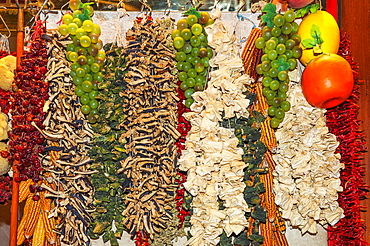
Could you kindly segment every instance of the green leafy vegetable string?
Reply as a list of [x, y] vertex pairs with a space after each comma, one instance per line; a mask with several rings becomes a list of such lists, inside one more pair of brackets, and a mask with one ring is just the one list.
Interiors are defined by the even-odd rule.
[[[125, 207], [123, 200], [123, 193], [120, 186], [125, 180], [125, 175], [116, 173], [120, 166], [120, 161], [126, 158], [125, 150], [124, 146], [125, 142], [120, 137], [124, 131], [120, 125], [125, 117], [123, 113], [123, 99], [118, 94], [125, 89], [124, 76], [124, 70], [126, 59], [123, 53], [123, 49], [110, 43], [104, 46], [106, 53], [106, 60], [103, 69], [104, 79], [99, 86], [99, 94], [96, 99], [100, 101], [98, 112], [100, 118], [92, 127], [96, 135], [93, 140], [93, 145], [89, 153], [90, 157], [95, 160], [91, 167], [99, 172], [92, 175], [92, 181], [95, 188], [94, 204], [96, 207], [96, 211], [92, 213], [93, 222], [89, 232], [91, 238], [96, 239], [102, 235], [104, 242], [110, 241], [111, 246], [118, 246], [117, 238], [121, 238], [124, 229], [122, 212], [124, 211]], [[115, 224], [116, 230], [112, 230], [113, 220]]]

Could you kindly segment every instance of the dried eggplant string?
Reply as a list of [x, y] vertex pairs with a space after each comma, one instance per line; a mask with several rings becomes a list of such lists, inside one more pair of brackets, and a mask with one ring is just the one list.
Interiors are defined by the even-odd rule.
[[46, 118], [43, 123], [45, 129], [38, 129], [46, 139], [46, 145], [43, 156], [41, 154], [41, 161], [45, 174], [47, 182], [42, 184], [41, 187], [46, 190], [45, 198], [52, 199], [51, 210], [48, 216], [49, 219], [55, 218], [56, 223], [54, 231], [59, 239], [61, 243], [72, 245], [87, 245], [91, 242], [87, 233], [87, 229], [91, 221], [90, 214], [93, 210], [92, 202], [93, 188], [90, 179], [90, 175], [96, 172], [90, 169], [91, 160], [87, 155], [88, 154], [90, 139], [93, 135], [93, 133], [81, 111], [77, 109], [81, 106], [74, 92], [75, 87], [70, 76], [70, 64], [65, 57], [67, 44], [72, 42], [66, 38], [60, 37], [58, 33], [52, 33], [46, 37], [50, 40], [48, 52], [51, 56], [48, 62], [48, 72], [45, 80], [49, 83], [49, 99], [46, 103], [44, 110], [47, 114]]
[[[123, 99], [120, 95], [125, 89], [124, 74], [126, 59], [123, 48], [110, 43], [104, 46], [104, 50], [106, 54], [105, 64], [102, 70], [103, 80], [99, 85], [99, 93], [97, 97], [99, 101], [98, 115], [100, 116], [96, 123], [91, 124], [94, 134], [92, 141], [92, 147], [89, 153], [90, 158], [95, 160], [90, 169], [99, 171], [91, 176], [91, 180], [95, 190], [94, 197], [94, 205], [96, 210], [91, 214], [93, 221], [90, 227], [89, 234], [92, 239], [97, 239], [101, 235], [104, 242], [110, 241], [111, 246], [118, 245], [117, 239], [120, 239], [125, 228], [123, 224], [123, 218], [122, 214], [125, 208], [123, 193], [120, 184], [125, 182], [125, 175], [116, 173], [120, 166], [120, 162], [126, 158], [124, 145], [125, 141], [120, 137], [125, 131], [121, 125], [125, 116], [123, 113]], [[112, 229], [114, 224], [115, 230]]]
[[214, 24], [206, 28], [208, 36], [209, 44], [218, 53], [210, 61], [211, 66], [218, 69], [210, 73], [210, 80], [206, 89], [202, 92], [193, 93], [194, 102], [191, 107], [191, 112], [185, 114], [185, 118], [190, 121], [192, 127], [187, 135], [186, 148], [179, 160], [180, 170], [187, 171], [188, 176], [184, 186], [193, 196], [192, 206], [193, 212], [190, 221], [192, 226], [190, 230], [192, 237], [186, 244], [190, 245], [216, 245], [224, 243], [224, 236], [228, 237], [239, 234], [249, 225], [244, 213], [251, 211], [243, 197], [243, 192], [246, 185], [242, 182], [246, 165], [242, 160], [243, 149], [238, 146], [239, 141], [231, 128], [234, 119], [245, 118], [249, 116], [248, 108], [250, 101], [243, 93], [246, 89], [244, 85], [250, 83], [250, 77], [241, 74], [243, 64], [239, 56], [235, 36], [231, 35], [221, 21], [217, 19]]
[[[136, 20], [133, 26], [126, 34], [128, 41], [126, 52], [128, 59], [125, 80], [128, 88], [120, 95], [124, 98], [124, 114], [127, 115], [123, 124], [127, 132], [121, 136], [126, 138], [127, 143], [125, 146], [128, 157], [121, 162], [122, 168], [120, 169], [127, 177], [124, 187], [126, 210], [122, 213], [125, 217], [124, 224], [133, 236], [139, 232], [150, 237], [153, 244], [157, 244], [155, 238], [171, 226], [175, 216], [173, 212], [175, 207], [175, 161], [177, 154], [175, 143], [180, 135], [176, 128], [177, 124], [176, 107], [178, 99], [175, 93], [175, 77], [170, 69], [174, 66], [174, 54], [168, 43], [169, 28], [173, 23], [168, 19], [163, 22], [158, 21], [154, 22], [150, 16], [145, 16]], [[172, 239], [167, 238], [170, 244]]]
[[364, 133], [359, 130], [358, 117], [359, 110], [358, 101], [360, 80], [359, 82], [358, 65], [354, 61], [351, 50], [350, 41], [346, 33], [342, 32], [340, 46], [338, 54], [346, 59], [350, 64], [354, 73], [355, 87], [349, 99], [342, 104], [334, 108], [330, 109], [326, 112], [326, 124], [331, 132], [338, 138], [339, 144], [336, 152], [341, 154], [341, 160], [345, 166], [341, 173], [341, 183], [343, 187], [343, 192], [339, 193], [338, 201], [340, 205], [344, 210], [344, 217], [334, 226], [328, 226], [328, 246], [343, 245], [355, 245], [362, 246], [368, 244], [364, 238], [365, 230], [364, 222], [361, 218], [361, 212], [363, 207], [360, 205], [362, 197], [366, 195], [369, 188], [363, 181], [364, 171], [362, 164], [362, 158], [366, 144]]

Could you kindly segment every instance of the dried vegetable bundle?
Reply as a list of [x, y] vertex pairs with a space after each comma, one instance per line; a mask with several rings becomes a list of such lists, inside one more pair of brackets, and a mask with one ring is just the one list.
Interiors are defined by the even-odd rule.
[[68, 38], [62, 37], [55, 33], [48, 37], [50, 40], [50, 46], [48, 52], [51, 57], [48, 62], [48, 70], [45, 82], [50, 84], [49, 91], [49, 98], [44, 108], [47, 116], [43, 123], [44, 129], [39, 129], [46, 140], [46, 145], [44, 153], [41, 157], [44, 181], [40, 186], [45, 192], [44, 197], [52, 200], [52, 204], [50, 205], [48, 219], [55, 219], [55, 227], [53, 230], [58, 236], [61, 242], [70, 245], [87, 245], [91, 242], [86, 232], [91, 221], [90, 214], [93, 209], [93, 187], [89, 176], [95, 172], [90, 167], [92, 161], [88, 156], [90, 140], [94, 135], [84, 116], [79, 109], [81, 105], [77, 97], [74, 93], [75, 86], [70, 75], [70, 64], [65, 57], [67, 44], [72, 42]]
[[38, 21], [33, 32], [30, 43], [29, 50], [25, 51], [20, 66], [16, 69], [16, 73], [11, 101], [12, 128], [9, 134], [10, 163], [17, 166], [20, 174], [14, 181], [19, 182], [23, 180], [31, 179], [37, 182], [41, 180], [40, 173], [42, 169], [40, 163], [38, 156], [43, 150], [42, 144], [44, 140], [39, 131], [33, 126], [41, 127], [46, 114], [42, 110], [46, 99], [48, 99], [48, 83], [44, 80], [47, 70], [46, 65], [48, 56], [46, 48], [46, 41], [41, 37], [46, 31], [42, 21]]
[[[124, 120], [123, 107], [124, 99], [118, 95], [125, 90], [124, 74], [126, 59], [123, 48], [110, 43], [104, 46], [106, 54], [105, 64], [102, 71], [103, 76], [103, 80], [99, 85], [99, 92], [96, 98], [100, 101], [97, 115], [100, 116], [95, 124], [91, 124], [94, 132], [93, 144], [92, 148], [89, 152], [90, 157], [95, 161], [90, 167], [98, 172], [91, 176], [92, 183], [95, 189], [94, 200], [95, 211], [92, 214], [93, 221], [90, 228], [90, 235], [93, 240], [103, 234], [103, 241], [105, 242], [109, 240], [111, 245], [118, 245], [117, 238], [121, 238], [124, 229], [122, 212], [125, 210], [121, 185], [125, 180], [124, 174], [117, 174], [117, 171], [120, 167], [120, 161], [124, 160], [126, 156], [124, 145], [126, 142], [125, 138], [120, 137], [125, 131], [122, 125]], [[116, 231], [112, 230], [113, 220]]]
[[174, 199], [176, 186], [173, 181], [176, 174], [175, 163], [177, 156], [177, 148], [175, 144], [180, 135], [176, 128], [177, 124], [176, 106], [179, 99], [176, 95], [176, 79], [171, 70], [174, 66], [174, 53], [169, 42], [170, 30], [172, 23], [169, 19], [154, 22], [150, 16], [146, 16], [136, 20], [132, 28], [126, 34], [128, 41], [126, 52], [128, 60], [126, 65], [127, 71], [125, 78], [127, 89], [120, 94], [124, 99], [124, 109], [125, 119], [122, 124], [127, 132], [122, 135], [128, 141], [125, 146], [127, 157], [122, 163], [120, 171], [128, 177], [123, 185], [126, 208], [123, 213], [125, 217], [124, 224], [132, 235], [138, 234], [147, 235], [153, 240], [152, 244], [170, 244], [174, 235], [167, 234], [167, 237], [162, 237], [169, 228], [173, 233], [178, 225]]
[[[52, 232], [52, 219], [47, 219], [47, 214], [50, 210], [51, 200], [45, 198], [45, 194], [44, 190], [41, 186], [44, 181], [41, 163], [38, 155], [44, 151], [44, 138], [38, 130], [45, 127], [42, 124], [45, 117], [43, 110], [49, 96], [48, 91], [49, 84], [45, 78], [48, 76], [47, 69], [48, 58], [49, 54], [45, 37], [46, 30], [43, 22], [38, 21], [34, 30], [30, 44], [29, 50], [25, 51], [20, 66], [17, 70], [15, 81], [14, 92], [11, 96], [19, 103], [14, 103], [12, 110], [12, 130], [11, 135], [14, 150], [10, 152], [14, 158], [13, 164], [18, 163], [17, 167], [20, 172], [20, 178], [19, 203], [25, 200], [25, 204], [22, 218], [18, 227], [17, 244], [21, 245], [26, 240], [34, 245], [44, 245], [47, 237], [49, 243], [56, 243], [56, 234]], [[27, 160], [27, 163], [22, 163], [16, 158], [26, 159], [25, 155], [33, 161]], [[23, 143], [16, 143], [23, 137]]]
[[364, 168], [361, 163], [362, 161], [361, 157], [366, 147], [366, 142], [364, 134], [359, 131], [358, 117], [359, 107], [358, 105], [359, 91], [358, 65], [354, 62], [348, 37], [345, 33], [342, 33], [340, 46], [338, 54], [344, 58], [349, 62], [354, 73], [355, 87], [351, 95], [347, 101], [340, 105], [327, 111], [326, 115], [328, 130], [335, 135], [340, 143], [336, 151], [341, 155], [341, 161], [345, 166], [341, 173], [341, 184], [343, 187], [343, 192], [339, 193], [338, 203], [344, 210], [344, 217], [334, 226], [328, 228], [328, 246], [344, 245], [356, 245], [360, 246], [369, 244], [364, 239], [365, 228], [364, 223], [361, 217], [362, 206], [360, 204], [361, 200], [367, 193], [369, 187], [365, 185], [363, 180]]
[[[273, 178], [272, 173], [275, 168], [275, 163], [272, 158], [271, 150], [276, 147], [276, 142], [275, 133], [268, 122], [271, 120], [268, 115], [265, 120], [261, 124], [261, 134], [260, 139], [265, 145], [268, 148], [262, 166], [268, 167], [268, 171], [266, 174], [259, 176], [260, 180], [264, 185], [264, 192], [260, 195], [262, 207], [266, 208], [267, 218], [264, 223], [260, 223], [260, 233], [263, 237], [263, 245], [270, 246], [276, 245], [280, 246], [289, 245], [284, 234], [285, 230], [285, 221], [281, 218], [281, 213], [277, 208], [275, 201], [275, 196], [272, 189], [273, 183]], [[254, 68], [259, 61], [262, 51], [255, 47], [255, 40], [262, 36], [262, 31], [258, 28], [253, 28], [243, 49], [242, 56], [245, 72], [256, 81], [251, 85], [252, 92], [256, 94], [256, 99], [253, 104], [253, 109], [266, 117], [269, 105], [267, 104], [266, 99], [262, 94], [262, 84], [256, 80], [259, 77]]]
[[[268, 167], [262, 167], [262, 163], [264, 155], [267, 149], [260, 139], [261, 135], [261, 124], [265, 119], [263, 115], [256, 111], [250, 110], [250, 114], [248, 118], [242, 117], [238, 119], [235, 117], [228, 119], [222, 122], [222, 126], [235, 129], [235, 134], [239, 141], [238, 147], [243, 148], [243, 153], [242, 160], [248, 165], [244, 171], [244, 178], [243, 180], [246, 185], [243, 194], [250, 210], [245, 216], [249, 224], [248, 228], [241, 234], [226, 238], [224, 234], [221, 237], [221, 245], [248, 245], [252, 244], [257, 246], [264, 242], [264, 238], [260, 232], [260, 228], [261, 224], [266, 223], [266, 213], [265, 209], [262, 205], [261, 194], [265, 193], [265, 184], [261, 180], [268, 170]], [[252, 103], [254, 100], [254, 94], [249, 92], [250, 93], [245, 93]], [[219, 203], [223, 206], [223, 201]]]
[[276, 138], [278, 143], [276, 152], [274, 153], [273, 158], [276, 163], [276, 168], [273, 173], [274, 177], [274, 185], [273, 190], [276, 195], [275, 201], [282, 211], [282, 217], [287, 220], [289, 225], [299, 228], [303, 233], [308, 232], [313, 234], [317, 233], [317, 223], [334, 225], [343, 217], [343, 209], [339, 207], [338, 200], [338, 192], [342, 191], [339, 177], [343, 164], [339, 162], [340, 154], [334, 153], [339, 144], [334, 134], [329, 133], [325, 120], [325, 109], [321, 109], [310, 106], [303, 96], [300, 86], [295, 83], [291, 83], [288, 95], [288, 99], [292, 106], [292, 108], [287, 114], [279, 129], [276, 132]]
[[244, 214], [250, 210], [242, 194], [246, 186], [243, 182], [244, 169], [247, 165], [242, 161], [243, 149], [238, 147], [239, 141], [232, 128], [220, 126], [223, 121], [234, 117], [241, 118], [248, 118], [249, 114], [247, 108], [251, 102], [243, 93], [246, 89], [244, 85], [250, 83], [251, 79], [241, 73], [243, 64], [239, 56], [236, 44], [236, 37], [230, 34], [222, 22], [218, 18], [214, 24], [207, 28], [207, 32], [210, 46], [216, 50], [216, 56], [210, 60], [210, 65], [218, 69], [210, 73], [211, 79], [208, 83], [208, 87], [202, 92], [193, 93], [194, 102], [191, 108], [191, 112], [185, 114], [185, 118], [190, 121], [192, 127], [187, 135], [186, 147], [179, 161], [181, 170], [187, 171], [188, 176], [184, 186], [193, 197], [192, 207], [193, 211], [190, 221], [192, 226], [190, 230], [192, 237], [187, 244], [192, 245], [217, 245], [220, 241], [221, 234], [225, 231], [227, 236], [238, 235], [249, 224]]

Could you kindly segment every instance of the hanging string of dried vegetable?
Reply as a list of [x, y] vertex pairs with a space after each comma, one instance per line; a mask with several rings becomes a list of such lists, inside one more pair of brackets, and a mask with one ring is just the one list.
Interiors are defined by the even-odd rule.
[[[248, 118], [249, 114], [247, 108], [251, 102], [243, 93], [246, 89], [244, 85], [250, 83], [250, 77], [241, 74], [243, 64], [236, 44], [237, 38], [228, 32], [221, 20], [217, 19], [214, 24], [206, 28], [208, 36], [209, 44], [216, 51], [216, 55], [210, 61], [210, 66], [218, 69], [210, 72], [210, 80], [206, 89], [202, 92], [193, 93], [194, 102], [191, 107], [191, 112], [185, 114], [186, 119], [191, 122], [192, 127], [187, 136], [186, 147], [179, 161], [181, 170], [187, 171], [188, 176], [184, 186], [193, 196], [192, 206], [193, 212], [190, 221], [192, 226], [190, 230], [192, 237], [186, 244], [191, 245], [224, 245], [223, 239], [221, 235], [225, 230], [226, 236], [237, 235], [241, 233], [248, 224], [245, 213], [250, 211], [243, 197], [243, 192], [246, 185], [242, 182], [246, 165], [242, 160], [243, 149], [237, 146], [239, 142], [229, 124], [226, 128], [220, 124], [224, 119], [241, 118]], [[221, 13], [218, 12], [218, 19]]]
[[344, 164], [344, 168], [341, 173], [340, 180], [343, 188], [343, 192], [339, 193], [338, 201], [340, 206], [344, 209], [344, 217], [334, 226], [328, 227], [328, 246], [343, 245], [368, 245], [364, 238], [365, 228], [363, 220], [361, 218], [361, 212], [363, 208], [360, 204], [362, 198], [367, 194], [369, 187], [364, 184], [363, 177], [365, 172], [362, 162], [362, 157], [366, 147], [366, 142], [364, 133], [359, 130], [358, 118], [359, 108], [358, 104], [359, 96], [359, 89], [360, 83], [358, 71], [359, 69], [353, 58], [349, 39], [347, 34], [342, 31], [340, 46], [338, 54], [344, 58], [349, 62], [354, 73], [355, 86], [351, 96], [346, 102], [334, 108], [330, 109], [326, 112], [326, 124], [330, 132], [335, 135], [340, 143], [336, 151], [341, 156], [341, 160]]
[[[261, 124], [261, 135], [260, 140], [264, 143], [267, 148], [264, 159], [265, 163], [262, 166], [268, 167], [268, 172], [260, 177], [261, 182], [265, 185], [265, 192], [260, 195], [262, 200], [261, 202], [262, 206], [266, 208], [267, 215], [267, 219], [265, 223], [260, 223], [260, 232], [264, 239], [263, 244], [261, 245], [272, 246], [277, 245], [281, 246], [288, 245], [287, 239], [284, 234], [285, 230], [285, 222], [281, 216], [281, 212], [279, 212], [275, 203], [275, 196], [272, 189], [273, 183], [273, 178], [272, 173], [275, 168], [275, 164], [273, 160], [271, 151], [276, 147], [276, 141], [275, 134], [269, 123], [271, 119], [267, 114], [268, 106], [266, 99], [262, 94], [262, 85], [259, 81], [251, 85], [251, 91], [256, 94], [256, 99], [253, 106], [253, 109], [265, 116], [266, 118]], [[255, 70], [256, 64], [258, 64], [262, 54], [262, 50], [256, 48], [255, 43], [258, 38], [262, 36], [262, 31], [258, 28], [253, 28], [243, 49], [242, 54], [245, 72], [256, 81], [259, 76]]]
[[[300, 86], [295, 82], [291, 82], [287, 100], [291, 103], [292, 107], [284, 119], [280, 127], [276, 132], [276, 137], [278, 144], [275, 152], [273, 158], [276, 163], [275, 171], [273, 172], [274, 178], [274, 185], [275, 201], [282, 213], [282, 217], [287, 220], [288, 225], [295, 227], [301, 230], [302, 234], [306, 232], [313, 234], [317, 234], [317, 224], [326, 225], [335, 225], [343, 216], [343, 210], [339, 205], [337, 200], [338, 196], [338, 192], [342, 191], [339, 176], [343, 165], [340, 161], [340, 155], [334, 152], [339, 144], [334, 134], [329, 133], [325, 120], [325, 109], [316, 108], [309, 105], [304, 97]], [[290, 74], [293, 80], [298, 81], [300, 77], [297, 70], [295, 74]]]
[[128, 41], [126, 52], [128, 58], [126, 80], [127, 88], [121, 95], [124, 99], [124, 108], [125, 120], [122, 124], [127, 132], [121, 136], [126, 138], [127, 144], [125, 145], [127, 158], [121, 162], [122, 167], [119, 171], [126, 175], [127, 179], [123, 187], [125, 195], [126, 210], [122, 213], [125, 217], [124, 224], [133, 236], [139, 232], [150, 237], [152, 245], [163, 244], [171, 244], [174, 235], [166, 235], [165, 231], [175, 225], [174, 229], [178, 227], [177, 211], [174, 199], [176, 186], [174, 180], [176, 174], [175, 163], [177, 155], [177, 149], [175, 143], [181, 134], [176, 130], [177, 125], [176, 106], [179, 99], [176, 95], [176, 78], [172, 73], [171, 68], [175, 65], [173, 51], [170, 47], [168, 36], [170, 35], [169, 28], [172, 24], [171, 20], [158, 21], [154, 22], [150, 16], [146, 16], [136, 20], [133, 26], [126, 34]]
[[49, 52], [52, 58], [48, 62], [48, 73], [45, 81], [50, 84], [49, 91], [49, 99], [46, 103], [44, 109], [47, 115], [43, 123], [44, 129], [37, 127], [46, 140], [46, 145], [44, 152], [41, 156], [41, 160], [44, 171], [43, 174], [46, 182], [41, 182], [41, 188], [45, 190], [45, 198], [52, 199], [52, 203], [50, 206], [49, 219], [54, 218], [56, 223], [53, 231], [57, 232], [58, 239], [62, 243], [70, 245], [88, 245], [90, 242], [87, 232], [91, 219], [90, 214], [93, 210], [93, 187], [89, 177], [97, 171], [91, 170], [90, 166], [92, 161], [88, 156], [90, 140], [94, 135], [84, 116], [80, 110], [81, 105], [77, 96], [74, 94], [75, 86], [70, 75], [70, 62], [66, 60], [66, 47], [71, 41], [66, 37], [61, 37], [59, 33], [53, 33], [48, 36], [50, 43]]
[[[42, 124], [45, 118], [45, 112], [43, 112], [44, 101], [48, 99], [48, 83], [44, 80], [47, 70], [46, 65], [48, 60], [48, 56], [46, 48], [46, 41], [42, 37], [46, 32], [43, 21], [37, 21], [30, 41], [30, 45], [23, 55], [20, 66], [16, 69], [16, 73], [11, 101], [12, 123], [12, 129], [9, 133], [9, 145], [10, 153], [9, 162], [16, 166], [21, 175], [13, 181], [18, 182], [24, 180], [31, 179], [36, 182], [41, 181], [40, 173], [42, 170], [38, 156], [43, 150], [42, 144], [44, 139], [36, 127], [43, 128]], [[34, 192], [34, 199], [38, 200], [37, 188]]]
[[[95, 211], [91, 214], [93, 221], [90, 227], [89, 235], [92, 239], [96, 239], [103, 234], [103, 241], [107, 242], [109, 239], [111, 246], [118, 245], [117, 239], [121, 239], [124, 228], [122, 214], [125, 208], [121, 184], [125, 182], [125, 175], [116, 173], [120, 166], [120, 162], [126, 158], [124, 145], [126, 140], [120, 137], [125, 131], [122, 125], [124, 119], [123, 108], [124, 100], [119, 94], [123, 92], [126, 88], [124, 79], [126, 59], [123, 47], [118, 47], [111, 42], [103, 47], [106, 54], [105, 64], [102, 69], [103, 81], [98, 85], [99, 91], [96, 97], [99, 102], [98, 113], [99, 117], [95, 123], [91, 125], [94, 132], [93, 144], [89, 154], [90, 158], [94, 160], [91, 169], [98, 171], [90, 177], [95, 190], [94, 197]], [[112, 230], [113, 222], [116, 229]]]

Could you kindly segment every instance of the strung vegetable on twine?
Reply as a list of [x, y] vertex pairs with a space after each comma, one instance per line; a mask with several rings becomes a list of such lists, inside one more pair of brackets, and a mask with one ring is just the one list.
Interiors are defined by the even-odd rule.
[[[343, 164], [339, 162], [340, 154], [334, 152], [339, 144], [334, 135], [328, 132], [325, 121], [325, 110], [310, 106], [304, 97], [300, 86], [296, 82], [291, 82], [287, 100], [291, 103], [292, 109], [288, 112], [282, 123], [280, 128], [276, 131], [276, 137], [278, 144], [273, 156], [276, 166], [273, 173], [274, 177], [274, 185], [275, 201], [282, 213], [282, 217], [288, 221], [288, 225], [295, 227], [301, 230], [302, 234], [306, 232], [313, 234], [317, 233], [317, 224], [326, 225], [326, 224], [335, 225], [343, 216], [343, 210], [339, 205], [337, 201], [338, 193], [342, 191], [339, 178]], [[295, 80], [299, 80], [299, 75], [289, 74]]]
[[341, 162], [343, 162], [345, 167], [342, 171], [340, 177], [343, 188], [343, 192], [339, 193], [338, 203], [344, 210], [344, 217], [334, 226], [328, 227], [328, 245], [331, 246], [344, 245], [342, 246], [352, 245], [361, 246], [368, 245], [364, 238], [365, 228], [363, 220], [361, 218], [361, 213], [363, 208], [360, 204], [362, 199], [368, 192], [369, 186], [365, 185], [363, 178], [365, 171], [363, 166], [361, 157], [366, 150], [366, 140], [363, 132], [359, 131], [359, 125], [358, 118], [359, 108], [358, 104], [360, 83], [358, 71], [358, 65], [354, 61], [350, 45], [350, 41], [346, 33], [342, 32], [340, 45], [338, 54], [347, 60], [350, 64], [354, 74], [355, 86], [349, 99], [335, 108], [329, 109], [326, 113], [327, 124], [329, 131], [335, 135], [340, 143], [336, 151], [341, 155]]
[[239, 141], [230, 127], [220, 126], [223, 119], [230, 119], [234, 117], [248, 117], [249, 113], [246, 109], [251, 101], [242, 94], [245, 90], [244, 84], [250, 83], [250, 77], [241, 74], [243, 64], [239, 56], [236, 44], [237, 38], [230, 34], [222, 22], [218, 18], [214, 24], [206, 28], [209, 40], [209, 45], [216, 50], [217, 55], [210, 60], [210, 65], [218, 69], [210, 73], [210, 80], [206, 89], [202, 92], [193, 93], [194, 102], [191, 107], [191, 112], [185, 114], [186, 119], [190, 121], [192, 127], [187, 136], [186, 147], [179, 161], [181, 170], [187, 171], [188, 176], [184, 186], [194, 197], [192, 202], [193, 212], [190, 221], [192, 226], [190, 230], [192, 237], [186, 244], [193, 245], [215, 245], [223, 243], [223, 230], [229, 238], [233, 234], [238, 235], [249, 225], [244, 213], [250, 211], [243, 197], [245, 185], [242, 181], [244, 174], [243, 170], [246, 166], [242, 160], [243, 150], [238, 145]]
[[61, 37], [59, 33], [52, 33], [46, 36], [50, 42], [49, 52], [52, 57], [48, 62], [48, 73], [45, 79], [49, 84], [49, 98], [45, 105], [44, 109], [47, 115], [43, 123], [44, 129], [37, 128], [46, 139], [46, 145], [44, 152], [41, 156], [42, 166], [44, 170], [43, 176], [46, 181], [41, 184], [41, 188], [45, 190], [45, 197], [53, 200], [48, 218], [55, 218], [56, 222], [54, 231], [58, 234], [58, 238], [62, 243], [70, 245], [90, 245], [90, 239], [87, 234], [87, 230], [91, 221], [90, 213], [93, 211], [92, 201], [93, 189], [90, 179], [90, 175], [97, 172], [89, 168], [92, 161], [88, 156], [90, 140], [93, 136], [93, 133], [80, 109], [81, 105], [77, 97], [74, 93], [75, 86], [70, 75], [70, 63], [66, 59], [66, 46], [71, 42], [65, 37]]
[[[18, 182], [24, 180], [31, 179], [36, 182], [41, 181], [40, 173], [42, 169], [38, 155], [45, 148], [41, 145], [45, 140], [37, 128], [44, 128], [42, 124], [45, 117], [45, 112], [43, 112], [44, 101], [48, 99], [48, 83], [44, 80], [47, 70], [46, 65], [48, 61], [48, 56], [46, 48], [46, 42], [43, 36], [47, 31], [42, 21], [37, 21], [35, 26], [34, 31], [30, 45], [29, 50], [25, 51], [20, 65], [16, 70], [16, 75], [14, 79], [13, 91], [11, 100], [12, 122], [12, 129], [9, 133], [9, 144], [10, 154], [9, 161], [18, 168], [20, 175], [13, 181]], [[37, 194], [35, 194], [35, 199], [37, 199]]]
[[173, 213], [175, 206], [175, 186], [174, 182], [175, 172], [175, 159], [177, 155], [177, 149], [175, 143], [180, 136], [176, 128], [177, 124], [176, 106], [179, 99], [175, 93], [175, 78], [170, 68], [174, 66], [174, 55], [169, 43], [168, 35], [170, 35], [168, 28], [169, 22], [154, 22], [151, 17], [144, 16], [134, 22], [133, 26], [126, 34], [128, 41], [126, 52], [128, 59], [125, 80], [128, 88], [120, 94], [124, 99], [124, 108], [125, 120], [122, 124], [127, 132], [121, 135], [127, 140], [125, 147], [128, 157], [121, 163], [122, 167], [119, 171], [126, 175], [128, 181], [123, 185], [126, 208], [123, 213], [125, 217], [123, 222], [132, 236], [137, 235], [137, 232], [146, 233], [151, 239], [153, 244], [164, 243], [160, 242], [161, 238], [171, 242], [173, 235], [166, 234], [166, 229], [173, 226], [174, 219], [178, 217]]
[[[273, 181], [272, 172], [275, 168], [275, 164], [272, 158], [271, 150], [276, 147], [275, 131], [270, 126], [269, 121], [271, 120], [268, 115], [265, 120], [261, 124], [261, 135], [260, 139], [268, 149], [265, 154], [263, 166], [268, 167], [268, 171], [265, 175], [260, 175], [260, 179], [265, 188], [265, 192], [260, 195], [262, 200], [261, 202], [262, 206], [266, 208], [267, 216], [265, 223], [260, 223], [260, 232], [264, 239], [262, 245], [271, 246], [279, 246], [288, 245], [287, 239], [283, 233], [285, 232], [285, 222], [277, 208], [275, 201], [275, 196], [272, 191]], [[262, 31], [258, 28], [253, 28], [243, 49], [242, 56], [245, 70], [256, 82], [259, 76], [254, 69], [259, 60], [263, 52], [255, 47], [255, 40], [262, 36]], [[266, 101], [266, 99], [262, 94], [262, 84], [259, 82], [251, 84], [251, 89], [256, 95], [256, 99], [253, 105], [255, 110], [263, 115], [267, 115], [267, 110], [269, 106]]]
[[[124, 100], [120, 95], [125, 89], [124, 74], [126, 59], [123, 48], [110, 43], [103, 47], [106, 54], [105, 64], [102, 69], [103, 81], [98, 85], [99, 91], [96, 97], [99, 103], [97, 122], [91, 125], [94, 132], [93, 145], [88, 155], [95, 161], [90, 167], [98, 172], [92, 175], [91, 178], [95, 190], [94, 197], [94, 205], [96, 210], [91, 214], [93, 221], [90, 228], [89, 234], [92, 239], [96, 239], [103, 234], [103, 241], [106, 242], [109, 240], [111, 245], [118, 245], [117, 239], [120, 239], [125, 228], [123, 224], [123, 218], [122, 214], [125, 208], [123, 194], [121, 184], [125, 182], [125, 175], [116, 173], [120, 166], [120, 161], [124, 160], [126, 156], [124, 145], [127, 141], [120, 136], [125, 132], [121, 124], [125, 116], [123, 113], [123, 106]], [[112, 231], [113, 221], [116, 229]]]

